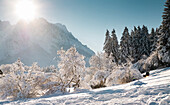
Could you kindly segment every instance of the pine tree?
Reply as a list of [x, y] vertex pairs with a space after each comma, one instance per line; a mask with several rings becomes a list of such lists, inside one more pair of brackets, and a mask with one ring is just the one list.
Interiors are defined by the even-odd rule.
[[113, 29], [111, 37], [108, 35], [108, 30], [106, 33], [106, 37], [107, 37], [104, 44], [103, 50], [104, 50], [107, 55], [108, 53], [108, 57], [111, 55], [113, 58], [113, 62], [117, 63], [118, 65], [119, 59], [119, 47], [117, 38], [115, 32], [115, 30]]
[[167, 0], [165, 4], [165, 8], [163, 14], [163, 20], [162, 24], [159, 28], [159, 29], [156, 30], [156, 34], [159, 39], [158, 40], [156, 44], [156, 48], [157, 47], [155, 51], [153, 52], [152, 53], [149, 58], [147, 58], [145, 65], [144, 63], [145, 70], [151, 69], [155, 69], [159, 67], [169, 67], [170, 65], [170, 0]]
[[149, 40], [150, 46], [150, 52], [155, 51], [156, 47], [156, 43], [158, 38], [157, 35], [157, 34], [154, 29], [153, 27], [149, 36], [149, 38], [150, 42]]
[[150, 54], [150, 47], [149, 36], [147, 27], [143, 25], [141, 33], [141, 44], [140, 42], [141, 46], [140, 56], [146, 55], [147, 56], [151, 55]]
[[140, 58], [142, 54], [143, 49], [142, 42], [143, 44], [142, 35], [142, 31], [140, 27], [141, 26], [138, 26], [136, 35], [137, 37], [137, 44], [136, 42], [137, 49], [137, 53], [136, 60], [137, 62]]
[[107, 29], [106, 35], [104, 36], [106, 36], [103, 49], [105, 52], [106, 53], [108, 54], [108, 57], [111, 53], [112, 46], [111, 42], [111, 38], [108, 30]]
[[131, 46], [132, 48], [130, 52], [131, 53], [131, 57], [134, 58], [134, 55], [136, 51], [135, 50], [134, 48], [135, 44], [134, 43], [135, 39], [134, 41], [135, 33], [132, 29], [131, 31]]
[[134, 32], [132, 29], [131, 36], [131, 41], [132, 39], [131, 44], [132, 51], [131, 52], [131, 57], [134, 59], [133, 62], [134, 63], [141, 59], [142, 59], [143, 56], [149, 56], [150, 54], [150, 44], [149, 35], [147, 27], [143, 25], [142, 30], [139, 25], [136, 29], [136, 27], [134, 27]]
[[107, 29], [106, 33], [105, 37], [106, 36], [104, 44], [106, 44], [110, 37], [110, 34], [108, 30]]
[[111, 37], [112, 35], [111, 40], [112, 44], [111, 57], [112, 55], [114, 59], [112, 60], [118, 64], [119, 62], [119, 47], [117, 37], [115, 33], [115, 30], [113, 29], [112, 33]]
[[125, 27], [123, 34], [121, 38], [120, 45], [121, 61], [122, 62], [124, 63], [127, 62], [127, 58], [128, 60], [131, 54], [131, 36], [129, 34], [128, 29], [129, 28]]
[[134, 31], [131, 32], [131, 39], [132, 37], [131, 41], [132, 40], [131, 44], [132, 43], [131, 47], [132, 45], [132, 52], [131, 56], [133, 59], [132, 63], [134, 63], [138, 61], [139, 55], [139, 51], [140, 47], [139, 49], [140, 46], [139, 42], [140, 42], [139, 38], [140, 34], [140, 30], [141, 30], [139, 26], [138, 29], [134, 26]]
[[158, 46], [159, 46], [157, 50], [158, 52], [158, 57], [160, 61], [161, 61], [164, 66], [170, 66], [170, 0], [167, 0], [165, 4], [165, 10], [164, 8], [163, 17], [162, 15], [163, 19], [161, 33], [161, 35], [158, 41]]

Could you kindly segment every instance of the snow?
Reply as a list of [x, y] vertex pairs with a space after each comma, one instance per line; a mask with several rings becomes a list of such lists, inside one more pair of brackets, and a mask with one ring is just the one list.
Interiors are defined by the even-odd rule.
[[51, 104], [60, 105], [73, 105], [77, 104], [84, 105], [111, 105], [115, 104], [120, 105], [124, 104], [129, 105], [133, 104], [138, 105], [147, 105], [145, 104], [152, 105], [169, 105], [170, 103], [170, 67], [168, 68], [160, 69], [153, 71], [150, 72], [150, 76], [145, 78], [128, 83], [127, 84], [117, 85], [109, 87], [92, 90], [82, 90], [68, 94], [60, 95], [60, 96], [56, 94], [39, 98], [26, 99], [22, 100], [12, 101], [1, 101], [0, 104], [9, 105], [53, 105]]

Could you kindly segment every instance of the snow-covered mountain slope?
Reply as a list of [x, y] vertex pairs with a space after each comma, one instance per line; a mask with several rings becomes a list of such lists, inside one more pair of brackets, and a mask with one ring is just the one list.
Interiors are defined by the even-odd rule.
[[11, 26], [9, 22], [6, 22], [0, 21], [0, 38], [1, 36], [0, 43], [0, 64], [4, 64], [11, 63], [15, 62], [19, 57], [25, 65], [30, 65], [34, 62], [38, 62], [39, 66], [57, 65], [57, 61], [52, 59], [57, 56], [57, 50], [61, 50], [61, 46], [65, 50], [69, 49], [72, 45], [76, 47], [78, 52], [86, 57], [85, 59], [88, 63], [88, 59], [95, 53], [85, 45], [84, 45], [69, 32], [65, 26], [59, 23], [55, 24], [50, 23], [44, 19], [42, 18], [38, 18], [40, 19], [36, 19], [28, 24], [22, 21], [19, 21], [16, 25], [12, 25]]
[[152, 71], [150, 76], [142, 79], [141, 80], [137, 80], [127, 84], [120, 85], [109, 87], [97, 89], [89, 91], [84, 91], [60, 96], [56, 95], [48, 96], [40, 98], [32, 99], [21, 100], [15, 101], [11, 101], [0, 102], [0, 104], [17, 105], [53, 105], [51, 104], [58, 105], [74, 105], [78, 104], [83, 105], [169, 105], [170, 103], [170, 68], [166, 68], [158, 70]]

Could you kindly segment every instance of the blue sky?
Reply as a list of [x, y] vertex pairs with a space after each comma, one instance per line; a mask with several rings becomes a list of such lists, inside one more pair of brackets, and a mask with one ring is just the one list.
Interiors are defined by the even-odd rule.
[[[84, 44], [85, 44], [89, 47], [96, 52], [98, 51], [102, 51], [105, 35], [106, 29], [109, 29], [111, 32], [113, 28], [117, 31], [116, 32], [118, 39], [120, 39], [125, 26], [129, 27], [130, 32], [134, 25], [135, 26], [141, 25], [146, 25], [149, 29], [159, 27], [160, 23], [161, 25], [162, 18], [161, 18], [164, 6], [164, 4], [166, 0], [34, 0], [37, 5], [39, 6], [38, 13], [38, 17], [42, 17], [49, 21], [49, 22], [56, 23], [60, 23], [64, 24], [73, 35], [77, 38]], [[15, 0], [0, 0], [0, 20], [7, 20], [14, 24], [18, 21], [16, 16], [14, 16], [13, 11], [13, 5], [15, 4]]]

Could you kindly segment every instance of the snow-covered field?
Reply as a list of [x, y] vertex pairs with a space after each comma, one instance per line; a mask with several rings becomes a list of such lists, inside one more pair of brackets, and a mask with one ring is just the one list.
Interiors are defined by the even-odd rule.
[[164, 69], [156, 70], [151, 72], [151, 76], [142, 79], [138, 81], [138, 80], [132, 82], [127, 84], [120, 85], [109, 87], [92, 90], [88, 91], [89, 90], [82, 90], [79, 92], [74, 93], [70, 94], [67, 94], [60, 96], [54, 94], [54, 95], [38, 98], [20, 100], [16, 101], [1, 101], [0, 104], [4, 104], [4, 105], [8, 104], [17, 105], [44, 105], [69, 105], [67, 104], [76, 105], [78, 104], [83, 105], [135, 105], [170, 105], [170, 68], [166, 68]]

